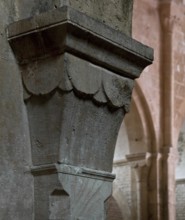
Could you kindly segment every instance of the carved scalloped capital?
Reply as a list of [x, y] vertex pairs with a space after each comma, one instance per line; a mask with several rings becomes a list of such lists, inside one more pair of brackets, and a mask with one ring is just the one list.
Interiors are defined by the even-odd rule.
[[135, 78], [139, 77], [143, 69], [153, 61], [153, 50], [96, 20], [66, 6], [37, 15], [32, 18], [19, 21], [9, 25], [7, 30], [9, 42], [16, 57], [20, 67], [24, 89], [24, 96], [28, 118], [30, 135], [33, 167], [32, 172], [34, 176], [35, 214], [35, 219], [105, 219], [104, 204], [111, 194], [113, 175], [111, 175], [115, 143], [121, 123], [126, 112], [128, 112]]
[[124, 107], [126, 113], [128, 112], [133, 86], [133, 80], [138, 77], [143, 69], [148, 65], [152, 63], [153, 57], [153, 50], [130, 38], [120, 32], [116, 31], [105, 25], [77, 11], [65, 6], [55, 10], [40, 14], [32, 18], [19, 21], [10, 25], [7, 30], [8, 35], [8, 39], [18, 61], [21, 65], [23, 80], [25, 87], [25, 99], [27, 99], [32, 95], [46, 95], [58, 88], [64, 91], [76, 91], [79, 95], [91, 97], [96, 102], [100, 104], [107, 104], [115, 108]]
[[[135, 78], [139, 77], [143, 69], [153, 62], [153, 50], [146, 46], [92, 18], [69, 7], [64, 6], [60, 8], [37, 15], [32, 18], [19, 21], [9, 25], [7, 29], [8, 37], [9, 42], [20, 66], [24, 88], [24, 97], [27, 108], [32, 148], [32, 160], [34, 165], [38, 165], [57, 162], [100, 170], [111, 171], [115, 144], [120, 125], [125, 113], [129, 111], [131, 96]], [[88, 155], [92, 155], [90, 159]]]
[[59, 89], [62, 92], [72, 92], [80, 98], [84, 98], [89, 99], [96, 103], [100, 105], [107, 105], [110, 107], [115, 109], [120, 108], [124, 108], [125, 112], [128, 112], [130, 104], [131, 96], [134, 84], [134, 81], [125, 77], [122, 77], [111, 72], [105, 69], [79, 58], [68, 53], [65, 53], [61, 56], [59, 56], [53, 60], [54, 59], [49, 59], [42, 61], [35, 61], [21, 67], [22, 77], [24, 85], [25, 91], [24, 95], [24, 99], [28, 102], [32, 96], [45, 96]]

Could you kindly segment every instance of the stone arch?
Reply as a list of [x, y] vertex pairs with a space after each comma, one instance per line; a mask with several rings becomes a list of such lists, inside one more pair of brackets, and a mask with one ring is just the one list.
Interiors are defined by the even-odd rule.
[[[157, 144], [157, 140], [155, 131], [152, 119], [151, 113], [149, 108], [148, 103], [144, 94], [140, 86], [139, 82], [136, 81], [135, 87], [133, 92], [132, 107], [134, 109], [131, 109], [130, 114], [128, 114], [125, 118], [125, 122], [127, 127], [128, 127], [131, 120], [131, 117], [136, 113], [139, 121], [142, 128], [142, 132], [143, 138], [142, 136], [142, 141], [139, 145], [143, 144], [144, 145], [142, 150], [146, 152], [154, 152], [156, 148]], [[137, 128], [133, 123], [131, 131], [129, 135], [129, 138], [135, 138], [133, 137], [132, 136], [132, 129], [137, 130]], [[135, 150], [133, 149], [132, 149], [133, 151]]]
[[[137, 188], [137, 176], [135, 167], [142, 162], [146, 163], [147, 152], [154, 152], [157, 142], [151, 115], [147, 102], [138, 82], [136, 82], [135, 88], [133, 92], [133, 97], [130, 111], [123, 122], [121, 126], [120, 131], [118, 137], [115, 153], [113, 171], [117, 175], [116, 179], [114, 183], [113, 192], [114, 199], [117, 203], [124, 211], [123, 215], [123, 219], [131, 220], [138, 218], [137, 208], [139, 200]], [[114, 218], [109, 218], [109, 220], [114, 220]]]
[[[153, 124], [150, 110], [147, 102], [138, 82], [136, 82], [135, 88], [133, 92], [133, 97], [132, 99], [130, 111], [126, 116], [121, 126], [117, 141], [117, 143], [115, 153], [115, 158], [122, 159], [119, 152], [123, 155], [128, 154], [140, 153], [149, 152], [155, 152], [157, 144], [157, 140], [156, 135]], [[123, 148], [123, 143], [124, 143], [124, 147]], [[122, 149], [127, 148], [124, 150]]]
[[124, 220], [123, 213], [121, 212], [123, 212], [120, 206], [119, 207], [119, 202], [112, 196], [111, 196], [108, 201], [108, 205], [107, 209], [108, 207], [107, 218], [105, 219], [110, 220]]

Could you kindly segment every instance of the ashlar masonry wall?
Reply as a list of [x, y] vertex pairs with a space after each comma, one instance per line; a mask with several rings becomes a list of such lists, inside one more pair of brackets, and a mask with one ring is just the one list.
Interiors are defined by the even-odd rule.
[[177, 202], [176, 207], [176, 220], [184, 220], [185, 218], [185, 179], [183, 180], [180, 181], [180, 180], [176, 182], [176, 204]]
[[182, 127], [179, 135], [178, 144], [179, 159], [177, 164], [176, 171], [176, 220], [184, 220], [185, 218], [185, 171], [184, 173], [185, 165], [185, 122]]

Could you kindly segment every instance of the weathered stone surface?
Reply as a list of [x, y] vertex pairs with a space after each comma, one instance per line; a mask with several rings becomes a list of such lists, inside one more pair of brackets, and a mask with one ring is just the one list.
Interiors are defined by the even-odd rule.
[[91, 64], [92, 63], [86, 62], [74, 56], [72, 56], [68, 54], [68, 55], [65, 56], [66, 60], [67, 67], [68, 77], [71, 81], [72, 85], [73, 85], [74, 89], [83, 95], [92, 96], [98, 92], [102, 86], [101, 87], [102, 81], [102, 72], [103, 72], [102, 68], [97, 68], [99, 67]]
[[[23, 82], [28, 92], [35, 95], [43, 95], [48, 94], [53, 91], [56, 87], [58, 87], [60, 83], [62, 80], [62, 76], [61, 72], [64, 72], [64, 66], [63, 57], [56, 57], [58, 58], [49, 59], [42, 61], [42, 60], [38, 62], [39, 61], [32, 62], [24, 68], [24, 65], [21, 70], [22, 72]], [[67, 87], [67, 78], [65, 81], [64, 87]]]
[[34, 166], [31, 170], [34, 177], [34, 194], [35, 198], [34, 207], [36, 220], [50, 219], [81, 220], [105, 220], [104, 204], [111, 193], [111, 183], [113, 177], [111, 173], [115, 142], [122, 119], [128, 110], [133, 86], [133, 80], [139, 76], [144, 67], [152, 62], [153, 56], [151, 49], [97, 21], [66, 6], [61, 8], [35, 16], [30, 19], [23, 20], [10, 25], [7, 30], [9, 41], [19, 63], [25, 90], [24, 94], [28, 117], [32, 155], [32, 162]]
[[78, 220], [76, 219], [85, 220], [105, 220], [106, 214], [104, 211], [105, 202], [110, 195], [112, 190], [112, 180], [114, 179], [114, 175], [108, 173], [95, 171], [93, 170], [77, 167], [65, 165], [53, 164], [52, 166], [48, 165], [39, 167], [33, 167], [32, 172], [35, 177], [35, 220], [48, 219]]
[[63, 107], [62, 102], [62, 98], [60, 93], [56, 92], [55, 94], [51, 94], [47, 96], [43, 96], [41, 97], [37, 96], [33, 96], [27, 100], [27, 106], [29, 125], [32, 149], [32, 163], [35, 165], [49, 163], [53, 163], [58, 161], [58, 157], [60, 142], [61, 125], [62, 117], [61, 115]]
[[104, 88], [105, 94], [107, 95], [108, 99], [113, 107], [120, 107], [124, 106], [125, 112], [128, 112], [129, 107], [131, 98], [131, 94], [134, 84], [133, 80], [126, 79], [119, 76], [115, 76], [112, 74], [104, 74], [103, 86]]
[[83, 12], [90, 16], [95, 18], [117, 30], [119, 30], [127, 34], [127, 35], [131, 35], [132, 19], [132, 14], [133, 0], [114, 0], [116, 1], [104, 0], [100, 1], [98, 0], [92, 1], [94, 0], [87, 0], [85, 5], [83, 0], [79, 0], [77, 1], [73, 0], [69, 0], [68, 3], [70, 6], [75, 8], [82, 12]]
[[93, 63], [109, 69], [121, 75], [131, 78], [137, 78], [145, 66], [150, 64], [153, 59], [153, 50], [130, 38], [120, 32], [116, 31], [105, 25], [87, 16], [68, 7], [63, 7], [56, 10], [41, 14], [31, 19], [28, 19], [17, 22], [10, 25], [7, 30], [9, 41], [13, 50], [16, 51], [16, 57], [20, 63], [26, 63], [39, 58], [44, 58], [58, 54], [62, 54], [66, 51], [75, 55], [83, 59], [89, 60]]
[[[55, 162], [59, 161], [67, 164], [84, 166], [90, 168], [111, 171], [114, 148], [115, 142], [122, 118], [129, 104], [127, 93], [131, 94], [132, 88], [119, 88], [119, 94], [122, 94], [121, 102], [117, 101], [117, 96], [110, 97], [111, 101], [109, 103], [110, 90], [106, 94], [107, 87], [105, 91], [103, 85], [110, 75], [111, 79], [115, 76], [108, 71], [99, 67], [99, 68], [71, 55], [65, 54], [67, 60], [65, 69], [67, 73], [67, 79], [78, 84], [84, 85], [88, 84], [90, 76], [96, 74], [99, 69], [99, 78], [98, 87], [95, 86], [95, 91], [92, 93], [91, 87], [85, 87], [85, 91], [82, 86], [75, 88], [74, 86], [73, 91], [68, 92], [64, 89], [56, 91], [57, 87], [56, 86], [52, 88], [53, 92], [49, 90], [47, 91], [46, 96], [39, 96], [44, 93], [32, 90], [29, 98], [26, 99], [30, 129], [30, 134], [31, 138], [33, 162], [35, 165]], [[93, 103], [93, 95], [97, 93], [97, 89], [104, 91], [107, 104], [100, 107]], [[51, 71], [51, 74], [46, 78], [47, 82], [42, 81], [33, 81], [32, 88], [41, 88], [45, 92], [48, 84], [50, 89], [49, 79], [54, 77]], [[125, 86], [124, 82], [129, 80], [119, 76], [116, 76], [116, 80], [120, 80]], [[112, 81], [108, 81], [106, 85], [115, 88], [113, 91], [117, 89], [117, 85], [112, 84]], [[74, 78], [72, 73], [75, 69], [77, 72], [79, 79]], [[26, 88], [30, 90], [28, 87], [32, 81], [32, 77], [29, 82], [24, 81]], [[91, 156], [90, 161], [87, 155], [95, 155], [95, 157]], [[87, 68], [78, 68], [78, 65], [83, 66]], [[97, 100], [96, 100], [96, 104], [103, 104]], [[101, 138], [97, 139], [97, 138], [101, 132]], [[87, 69], [89, 64], [92, 69]], [[64, 66], [63, 62], [58, 66]], [[60, 150], [60, 155], [58, 159], [58, 153]], [[113, 106], [112, 102], [117, 102]], [[85, 77], [80, 78], [81, 74]], [[61, 61], [65, 60], [62, 57]], [[40, 84], [46, 87], [41, 87]], [[110, 108], [116, 108], [111, 110]], [[27, 71], [26, 69], [23, 74]], [[124, 107], [126, 104], [126, 109]]]
[[22, 89], [21, 76], [10, 47], [7, 41], [5, 29], [8, 24], [14, 21], [16, 14], [14, 6], [15, 1], [5, 0], [1, 0], [0, 3], [0, 72], [0, 219], [5, 220], [5, 219], [12, 220], [18, 220], [33, 219], [33, 176], [26, 172], [26, 167], [30, 165], [31, 161], [28, 125], [25, 107], [22, 97]]
[[129, 106], [132, 90], [134, 85], [133, 80], [117, 75], [112, 72], [91, 63], [83, 60], [75, 56], [66, 53], [55, 60], [54, 58], [32, 62], [27, 65], [23, 65], [21, 68], [22, 76], [25, 89], [24, 95], [26, 100], [32, 95], [46, 95], [52, 92], [58, 88], [65, 92], [74, 91], [76, 95], [86, 98], [95, 100], [99, 104], [103, 104], [107, 103], [108, 107], [119, 108], [124, 108], [125, 112], [128, 112]]
[[131, 35], [132, 19], [132, 14], [133, 0], [117, 0], [113, 1], [107, 0], [85, 0], [87, 1], [81, 0], [36, 0], [38, 1], [32, 0], [17, 0], [15, 10], [16, 8], [17, 17], [25, 18], [32, 17], [38, 14], [61, 7], [65, 5], [70, 6], [108, 25], [117, 30], [119, 30], [127, 34], [127, 35]]
[[77, 165], [99, 170], [112, 171], [112, 163], [114, 150], [114, 146], [116, 139], [117, 134], [124, 114], [124, 110], [120, 109], [114, 111], [110, 111], [107, 106], [98, 107], [88, 100], [84, 100], [77, 97], [72, 93], [64, 96], [63, 104], [65, 102], [65, 108], [63, 109], [62, 118], [63, 124], [62, 122], [60, 141], [60, 156], [59, 161], [66, 164]]
[[[26, 89], [30, 93], [30, 97], [26, 96], [26, 101], [30, 128], [30, 132], [32, 147], [32, 160], [34, 165], [45, 164], [57, 162], [94, 169], [107, 171], [111, 172], [115, 144], [121, 121], [124, 115], [128, 110], [133, 86], [133, 80], [122, 77], [102, 68], [67, 53], [60, 56], [56, 57], [56, 66], [53, 62], [53, 57], [48, 63], [48, 59], [39, 61], [31, 62], [31, 64], [23, 65], [22, 71], [24, 84]], [[63, 81], [71, 84], [71, 91], [61, 86], [61, 77], [64, 71]], [[103, 102], [93, 98], [100, 91], [104, 94], [104, 98]], [[46, 77], [41, 81], [40, 75]], [[39, 69], [34, 67], [39, 65]], [[57, 73], [55, 76], [53, 71]], [[58, 86], [60, 83], [60, 90]]]
[[183, 220], [185, 217], [185, 192], [184, 194], [185, 190], [185, 179], [180, 179], [176, 181], [176, 220]]

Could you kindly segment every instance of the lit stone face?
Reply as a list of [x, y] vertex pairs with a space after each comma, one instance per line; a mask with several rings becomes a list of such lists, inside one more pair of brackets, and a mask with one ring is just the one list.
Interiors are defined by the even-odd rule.
[[69, 0], [69, 5], [91, 16], [101, 21], [115, 29], [119, 30], [129, 35], [131, 34], [131, 29], [132, 11], [133, 1], [131, 0], [130, 1], [126, 0], [86, 0], [84, 5], [84, 0]]
[[128, 35], [131, 35], [132, 21], [132, 14], [133, 0], [96, 0], [36, 0], [38, 1], [32, 0], [17, 0], [15, 4], [15, 11], [17, 11], [19, 16], [23, 18], [29, 17], [46, 11], [55, 9], [64, 5], [68, 5], [106, 24], [115, 29], [123, 32]]

